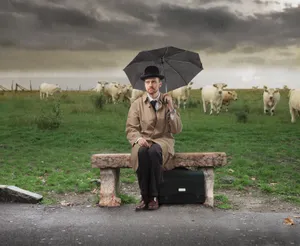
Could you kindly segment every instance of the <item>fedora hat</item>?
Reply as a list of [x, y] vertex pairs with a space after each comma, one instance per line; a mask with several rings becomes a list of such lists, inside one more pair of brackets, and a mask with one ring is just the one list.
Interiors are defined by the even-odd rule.
[[149, 66], [145, 68], [144, 72], [140, 77], [141, 80], [146, 80], [147, 78], [156, 77], [157, 77], [162, 80], [163, 78], [164, 80], [164, 75], [161, 75], [159, 71], [159, 68], [155, 66]]

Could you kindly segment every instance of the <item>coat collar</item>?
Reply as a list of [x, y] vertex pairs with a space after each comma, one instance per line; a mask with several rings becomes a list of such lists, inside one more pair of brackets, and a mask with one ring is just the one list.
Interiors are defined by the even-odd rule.
[[153, 99], [154, 100], [158, 101], [160, 97], [160, 93], [161, 95], [160, 91], [159, 94], [156, 98], [152, 98], [148, 92], [147, 94], [148, 98], [150, 101], [150, 103]]
[[[146, 91], [143, 95], [143, 102], [148, 103], [146, 102], [150, 102], [149, 99], [149, 98]], [[160, 93], [159, 100], [158, 100], [162, 105], [163, 101], [163, 95], [164, 94]]]
[[[163, 104], [163, 95], [161, 92], [158, 100], [158, 106], [157, 110], [160, 110], [162, 108]], [[148, 96], [146, 91], [143, 95], [143, 102], [150, 105], [149, 97]]]

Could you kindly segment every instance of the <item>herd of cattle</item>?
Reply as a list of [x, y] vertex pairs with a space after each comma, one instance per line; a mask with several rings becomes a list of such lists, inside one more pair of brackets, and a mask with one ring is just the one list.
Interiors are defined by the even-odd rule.
[[[216, 84], [200, 87], [204, 113], [206, 110], [207, 105], [210, 105], [210, 114], [214, 113], [219, 114], [223, 106], [225, 106], [227, 112], [230, 102], [238, 99], [237, 93], [234, 91], [223, 90], [228, 86], [224, 83], [214, 83]], [[106, 97], [108, 102], [116, 103], [119, 101], [124, 101], [128, 100], [131, 104], [134, 101], [144, 93], [144, 91], [133, 89], [131, 85], [128, 84], [122, 85], [116, 82], [98, 82], [96, 87], [91, 90], [98, 93], [103, 93]], [[280, 100], [280, 93], [279, 89], [269, 88], [264, 85], [263, 99], [264, 113], [266, 114], [270, 111], [270, 115], [274, 115], [275, 110]], [[300, 108], [300, 89], [291, 89], [288, 94], [289, 98], [289, 108], [291, 116], [291, 121], [293, 124], [296, 120], [296, 115], [299, 116]], [[187, 85], [179, 88], [172, 91], [168, 92], [177, 103], [179, 109], [182, 103], [184, 109], [185, 109], [187, 100], [190, 96], [190, 91], [191, 91], [193, 82], [191, 82]], [[40, 86], [40, 98], [43, 99], [48, 96], [61, 91], [60, 85], [54, 84], [42, 83]]]

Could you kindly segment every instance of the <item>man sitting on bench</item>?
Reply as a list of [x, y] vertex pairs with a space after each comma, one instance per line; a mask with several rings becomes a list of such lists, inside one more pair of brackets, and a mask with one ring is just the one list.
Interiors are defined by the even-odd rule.
[[126, 135], [128, 140], [132, 147], [131, 154], [131, 163], [133, 168], [137, 175], [141, 196], [141, 202], [136, 206], [136, 211], [148, 209], [155, 210], [159, 208], [158, 198], [159, 192], [159, 185], [162, 181], [163, 170], [168, 170], [173, 169], [169, 161], [174, 154], [174, 147], [175, 141], [173, 135], [182, 132], [182, 122], [179, 114], [174, 108], [171, 96], [167, 94], [161, 94], [159, 88], [163, 85], [161, 80], [165, 77], [159, 73], [158, 67], [154, 66], [149, 66], [145, 68], [144, 73], [140, 78], [144, 81], [146, 92], [132, 103], [128, 113], [126, 125]]

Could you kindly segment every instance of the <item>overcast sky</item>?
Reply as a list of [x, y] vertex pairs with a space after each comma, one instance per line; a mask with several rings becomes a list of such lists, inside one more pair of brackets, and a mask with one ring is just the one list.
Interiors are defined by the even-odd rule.
[[[34, 71], [49, 70], [53, 71], [70, 70], [94, 70], [99, 68], [98, 72], [112, 68], [117, 76], [111, 79], [118, 79], [127, 82], [122, 69], [136, 54], [139, 50], [150, 49], [170, 45], [199, 52], [204, 69], [197, 77], [197, 81], [203, 80], [209, 83], [219, 80], [227, 73], [227, 78], [233, 80], [247, 81], [247, 75], [254, 84], [260, 83], [259, 79], [264, 78], [266, 69], [278, 72], [296, 74], [287, 80], [297, 83], [296, 79], [299, 75], [300, 57], [300, 0], [187, 0], [183, 1], [175, 0], [152, 0], [147, 2], [139, 0], [8, 0], [0, 0], [0, 66], [2, 71]], [[234, 79], [232, 73], [241, 75]], [[273, 81], [277, 76], [266, 78]]]

